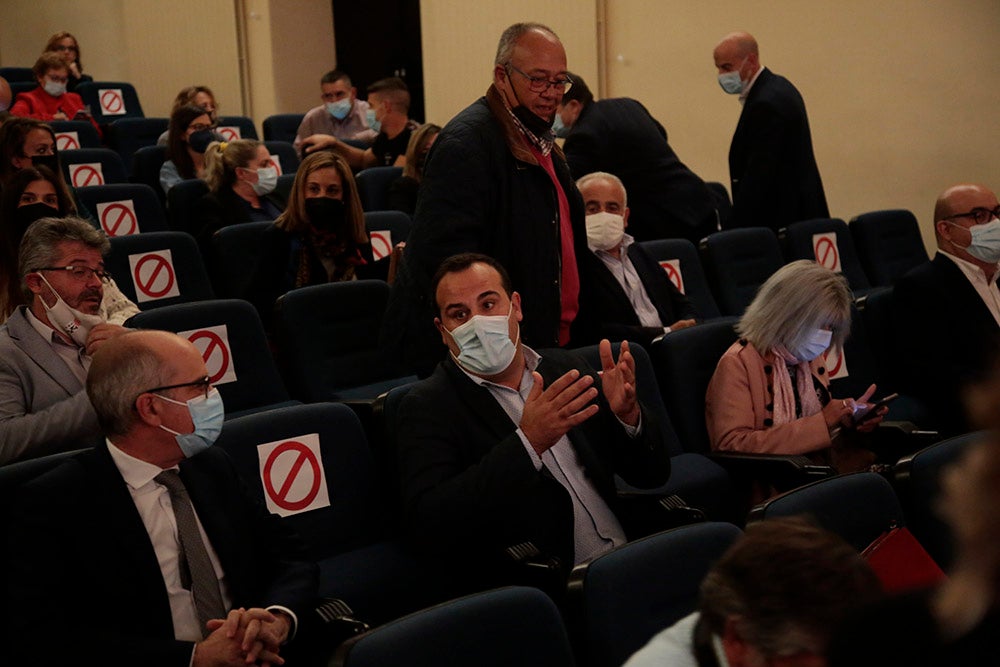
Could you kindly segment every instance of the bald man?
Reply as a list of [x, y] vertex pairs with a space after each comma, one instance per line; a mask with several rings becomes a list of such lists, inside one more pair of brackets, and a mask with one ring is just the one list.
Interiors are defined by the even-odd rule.
[[952, 434], [966, 432], [970, 428], [961, 405], [962, 391], [968, 384], [983, 377], [1000, 347], [1000, 293], [996, 284], [1000, 254], [1000, 205], [994, 192], [982, 185], [962, 184], [950, 187], [939, 196], [934, 211], [934, 225], [938, 251], [932, 260], [914, 269], [901, 278], [894, 287], [893, 300], [895, 331], [900, 357], [901, 390], [923, 399], [935, 417], [942, 432]]
[[761, 66], [757, 42], [748, 32], [735, 32], [728, 35], [716, 46], [713, 54], [721, 87], [729, 94], [738, 95], [743, 108], [730, 148], [729, 161], [734, 210], [730, 225], [736, 227], [765, 226], [777, 230], [797, 221], [829, 216], [822, 182], [815, 159], [806, 109], [800, 93], [788, 80]]

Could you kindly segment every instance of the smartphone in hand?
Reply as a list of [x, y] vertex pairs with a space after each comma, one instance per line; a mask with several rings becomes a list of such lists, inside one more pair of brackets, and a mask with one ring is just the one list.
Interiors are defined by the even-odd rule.
[[859, 424], [876, 416], [879, 409], [883, 406], [887, 405], [900, 396], [897, 392], [884, 397], [876, 402], [871, 404], [866, 408], [857, 412], [853, 416], [853, 423]]

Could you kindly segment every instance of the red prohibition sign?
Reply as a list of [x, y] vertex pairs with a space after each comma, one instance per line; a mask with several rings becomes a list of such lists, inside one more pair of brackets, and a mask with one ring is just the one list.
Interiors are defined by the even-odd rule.
[[210, 383], [215, 383], [225, 375], [228, 370], [230, 359], [230, 353], [224, 341], [216, 333], [209, 331], [199, 331], [189, 337], [190, 342], [194, 344], [198, 341], [204, 338], [209, 340], [202, 354], [203, 359], [207, 366], [209, 360], [214, 355], [217, 348], [220, 352], [222, 357], [222, 361], [217, 372], [211, 375], [209, 379]]
[[[828, 377], [833, 377], [837, 375], [840, 371], [843, 365], [843, 360], [844, 356], [841, 350], [835, 357], [836, 365], [832, 368], [828, 369]], [[828, 361], [831, 354], [828, 350], [824, 355], [824, 360]]]
[[218, 127], [218, 132], [224, 137], [226, 141], [234, 141], [239, 139], [240, 137], [235, 129], [231, 127]]
[[[314, 501], [320, 489], [321, 479], [321, 470], [315, 453], [303, 444], [295, 441], [287, 441], [274, 448], [266, 460], [263, 472], [263, 483], [266, 491], [275, 504], [288, 511], [298, 511], [306, 507]], [[271, 474], [274, 463], [279, 456], [288, 451], [298, 452], [298, 456], [289, 470], [288, 475], [279, 489], [275, 488]], [[313, 482], [311, 487], [302, 499], [293, 501], [287, 498], [292, 486], [305, 463], [309, 463], [313, 473]]]
[[670, 263], [664, 263], [662, 265], [667, 274], [667, 275], [670, 280], [679, 291], [682, 290], [682, 279], [678, 270]]
[[373, 254], [376, 259], [390, 256], [392, 252], [391, 246], [383, 232], [373, 232], [370, 237], [370, 240]]
[[[127, 207], [122, 204], [114, 203], [107, 206], [104, 210], [101, 220], [102, 226], [109, 236], [121, 236], [133, 234], [137, 226], [137, 220], [134, 213]], [[126, 231], [119, 233], [124, 223], [128, 225]]]
[[121, 112], [124, 106], [121, 95], [116, 90], [107, 90], [102, 93], [100, 100], [101, 105], [107, 114], [115, 114]]
[[817, 241], [814, 249], [816, 260], [824, 267], [832, 270], [837, 265], [838, 257], [837, 249], [835, 243], [828, 237], [821, 237]]
[[[134, 280], [137, 288], [151, 298], [160, 298], [169, 292], [173, 287], [175, 278], [174, 273], [169, 261], [160, 255], [151, 254], [143, 257], [136, 263], [134, 274]], [[154, 290], [153, 287], [162, 269], [167, 271], [167, 278], [165, 286], [160, 290]], [[155, 262], [144, 285], [140, 277], [143, 267], [150, 262]]]
[[57, 148], [60, 150], [79, 149], [80, 146], [77, 140], [70, 134], [56, 134], [57, 144]]
[[88, 165], [82, 165], [73, 171], [73, 183], [74, 187], [84, 187], [92, 185], [103, 185], [103, 180], [100, 174], [95, 168]]

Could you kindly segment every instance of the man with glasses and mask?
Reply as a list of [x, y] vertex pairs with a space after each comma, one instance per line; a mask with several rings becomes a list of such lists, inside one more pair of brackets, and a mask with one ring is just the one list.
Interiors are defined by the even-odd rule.
[[202, 354], [186, 339], [164, 331], [134, 331], [101, 348], [94, 357], [86, 389], [106, 439], [94, 449], [73, 456], [50, 473], [24, 486], [15, 498], [14, 520], [7, 530], [10, 558], [5, 575], [6, 602], [16, 607], [7, 624], [15, 664], [53, 665], [79, 661], [116, 665], [202, 666], [215, 665], [283, 664], [281, 656], [301, 643], [317, 599], [317, 568], [304, 559], [299, 543], [245, 486], [230, 458], [213, 444], [223, 425], [224, 409], [219, 393], [210, 384]]
[[893, 293], [893, 312], [895, 325], [895, 347], [900, 353], [899, 372], [901, 376], [900, 390], [920, 397], [937, 420], [937, 427], [944, 433], [964, 433], [970, 429], [961, 404], [963, 389], [972, 382], [983, 378], [1000, 347], [1000, 291], [996, 285], [1000, 259], [1000, 205], [994, 192], [982, 185], [960, 184], [948, 188], [938, 198], [934, 212], [934, 227], [938, 251], [932, 260], [912, 270], [897, 281]]
[[104, 269], [103, 255], [109, 250], [109, 243], [103, 234], [83, 219], [69, 217], [39, 219], [26, 230], [19, 251], [19, 273], [27, 304], [16, 309], [0, 329], [0, 464], [20, 459], [36, 457], [89, 445], [98, 430], [96, 417], [84, 390], [92, 354], [109, 340], [125, 331], [123, 327], [105, 322], [100, 315], [105, 284], [109, 278]]
[[521, 336], [527, 343], [542, 347], [567, 346], [579, 308], [580, 284], [576, 255], [587, 251], [583, 206], [560, 148], [554, 144], [552, 125], [558, 104], [572, 83], [568, 74], [565, 49], [551, 29], [537, 23], [518, 23], [506, 29], [500, 39], [488, 92], [446, 124], [428, 155], [411, 231], [383, 324], [383, 346], [407, 367], [423, 374], [433, 368], [443, 351], [429, 323], [434, 312], [427, 296], [430, 279], [443, 259], [459, 252], [479, 251], [497, 258], [510, 273], [515, 288], [521, 293], [527, 321]]
[[414, 387], [400, 405], [398, 424], [398, 457], [406, 525], [412, 541], [433, 566], [441, 566], [460, 591], [526, 581], [522, 573], [507, 570], [513, 563], [506, 550], [517, 545], [559, 560], [553, 569], [564, 575], [576, 564], [605, 552], [644, 532], [634, 521], [636, 515], [617, 500], [613, 475], [619, 474], [631, 485], [643, 488], [665, 484], [670, 471], [670, 460], [655, 418], [637, 402], [635, 364], [626, 342], [616, 359], [608, 340], [601, 341], [602, 372], [596, 373], [582, 357], [570, 351], [551, 349], [538, 353], [523, 343], [528, 315], [503, 266], [489, 256], [465, 252], [445, 260], [431, 282], [437, 314], [433, 322], [450, 354], [428, 379]]

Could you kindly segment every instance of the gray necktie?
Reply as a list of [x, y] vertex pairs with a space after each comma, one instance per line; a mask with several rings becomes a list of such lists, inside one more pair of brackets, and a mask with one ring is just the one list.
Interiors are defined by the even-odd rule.
[[226, 614], [216, 574], [201, 536], [191, 502], [185, 486], [176, 470], [166, 470], [156, 475], [155, 480], [168, 489], [176, 520], [180, 542], [179, 558], [183, 584], [190, 589], [193, 594], [199, 623], [203, 636], [207, 636], [206, 624], [209, 619], [225, 618]]

